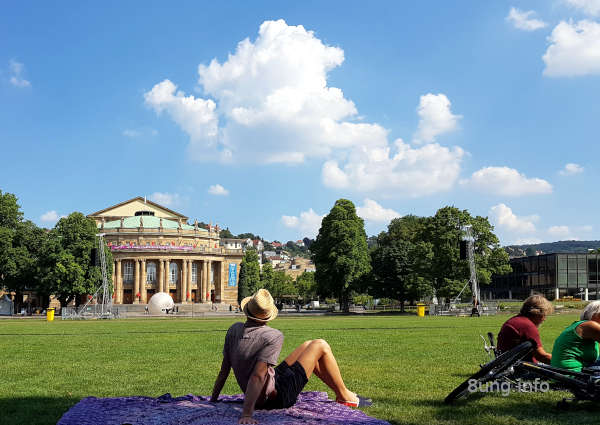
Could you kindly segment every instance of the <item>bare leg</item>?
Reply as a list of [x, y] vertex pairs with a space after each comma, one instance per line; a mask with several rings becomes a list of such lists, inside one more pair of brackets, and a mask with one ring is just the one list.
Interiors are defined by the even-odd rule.
[[[297, 348], [285, 361], [290, 365], [297, 361], [302, 365], [306, 373], [307, 378], [310, 378], [313, 372], [328, 386], [335, 392], [337, 401], [354, 401], [358, 399], [355, 394], [347, 389], [344, 383], [336, 360], [328, 343], [325, 340], [319, 339], [318, 340], [308, 341]], [[294, 360], [290, 363], [288, 360]]]
[[[314, 366], [313, 373], [319, 378], [328, 386], [333, 389], [335, 385], [334, 381], [331, 377], [325, 370], [325, 367], [322, 363], [322, 359], [319, 359], [317, 364]], [[314, 340], [308, 340], [296, 348], [291, 354], [286, 357], [285, 362], [290, 366], [296, 362], [302, 354], [313, 341]], [[323, 369], [325, 372], [322, 372]]]

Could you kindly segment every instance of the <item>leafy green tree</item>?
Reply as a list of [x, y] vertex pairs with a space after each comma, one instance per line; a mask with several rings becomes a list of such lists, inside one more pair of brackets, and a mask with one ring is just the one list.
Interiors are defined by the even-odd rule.
[[474, 248], [476, 268], [478, 282], [483, 285], [490, 283], [492, 274], [504, 274], [511, 271], [508, 256], [505, 250], [501, 248], [497, 237], [493, 232], [493, 227], [486, 217], [477, 216], [473, 218], [467, 210], [460, 210], [454, 207], [447, 206], [438, 210], [434, 216], [429, 220], [423, 232], [425, 240], [432, 244], [433, 254], [431, 273], [436, 291], [439, 296], [450, 297], [457, 295], [469, 278], [469, 269], [468, 262], [459, 258], [459, 243], [462, 237], [461, 226], [471, 225], [474, 238]]
[[0, 288], [3, 287], [16, 294], [17, 305], [20, 301], [24, 290], [37, 290], [39, 282], [37, 264], [42, 242], [45, 237], [45, 232], [29, 220], [23, 222], [23, 214], [20, 209], [15, 195], [8, 193], [0, 193]]
[[297, 277], [296, 282], [296, 286], [298, 290], [298, 294], [305, 300], [311, 300], [315, 298], [317, 294], [317, 288], [315, 280], [315, 272], [306, 272], [306, 271]]
[[[102, 282], [102, 275], [99, 265], [91, 264], [91, 255], [92, 249], [97, 248], [97, 227], [95, 221], [78, 212], [74, 212], [67, 217], [61, 218], [54, 228], [49, 233], [42, 248], [42, 254], [40, 258], [41, 284], [40, 291], [45, 294], [54, 294], [63, 308], [80, 295], [93, 294], [98, 289]], [[109, 279], [111, 279], [112, 271], [112, 255], [105, 243], [104, 248]]]
[[234, 236], [227, 227], [226, 229], [221, 230], [219, 234], [220, 238], [226, 238], [230, 239], [234, 238]]
[[280, 270], [273, 272], [272, 296], [277, 300], [281, 300], [283, 296], [289, 296], [298, 295], [298, 291], [295, 285], [292, 277], [288, 275], [283, 271]]
[[351, 201], [344, 199], [338, 199], [328, 215], [323, 218], [320, 230], [315, 242], [311, 246], [312, 255], [316, 268], [316, 273], [315, 277], [320, 293], [325, 296], [334, 294], [340, 297], [340, 305], [344, 311], [349, 311], [349, 298], [352, 288], [364, 274], [368, 273], [371, 269], [363, 220], [357, 216], [355, 206]]
[[371, 254], [373, 268], [372, 272], [374, 288], [370, 292], [380, 297], [391, 298], [399, 301], [403, 311], [405, 302], [418, 299], [431, 292], [431, 285], [426, 276], [426, 268], [432, 256], [431, 247], [426, 242], [413, 243], [409, 241], [396, 239], [379, 246]]
[[242, 233], [238, 235], [237, 238], [244, 239], [250, 239], [252, 240], [256, 239], [260, 239], [260, 237], [251, 233]]
[[255, 293], [258, 288], [259, 290], [260, 280], [260, 270], [257, 251], [253, 249], [248, 249], [246, 251], [240, 267], [240, 271], [238, 295], [238, 302], [241, 302], [242, 299]]
[[267, 262], [263, 264], [262, 271], [260, 277], [260, 287], [266, 289], [270, 292], [272, 292], [273, 286], [273, 268], [271, 262]]

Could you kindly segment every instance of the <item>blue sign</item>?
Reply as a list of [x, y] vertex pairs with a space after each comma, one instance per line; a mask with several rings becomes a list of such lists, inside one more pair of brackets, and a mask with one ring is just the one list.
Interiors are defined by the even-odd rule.
[[230, 263], [229, 266], [229, 273], [228, 286], [233, 287], [237, 286], [237, 264], [235, 263]]

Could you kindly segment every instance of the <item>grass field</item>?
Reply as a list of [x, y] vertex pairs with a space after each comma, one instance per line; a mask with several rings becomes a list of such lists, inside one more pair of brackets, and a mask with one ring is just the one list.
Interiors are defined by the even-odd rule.
[[[133, 395], [158, 396], [168, 391], [175, 396], [191, 393], [209, 395], [220, 364], [223, 338], [226, 330], [233, 320], [202, 320], [165, 319], [161, 320], [75, 321], [0, 320], [0, 350], [3, 368], [0, 377], [0, 424], [53, 424], [80, 399], [87, 396], [103, 397]], [[468, 403], [461, 402], [454, 406], [444, 406], [441, 401], [451, 390], [475, 371], [486, 358], [479, 335], [491, 330], [496, 333], [507, 316], [462, 318], [396, 316], [354, 317], [279, 318], [271, 324], [284, 332], [285, 341], [281, 359], [305, 339], [323, 338], [330, 342], [349, 388], [374, 399], [374, 406], [366, 410], [369, 415], [397, 424], [596, 424], [600, 409], [590, 403], [582, 403], [576, 411], [560, 412], [554, 404], [568, 393], [524, 394], [472, 396]], [[550, 351], [555, 337], [578, 316], [573, 314], [553, 315], [542, 325], [541, 332], [545, 348]], [[231, 374], [223, 392], [229, 394], [240, 393]], [[326, 391], [326, 387], [313, 377], [305, 389]]]

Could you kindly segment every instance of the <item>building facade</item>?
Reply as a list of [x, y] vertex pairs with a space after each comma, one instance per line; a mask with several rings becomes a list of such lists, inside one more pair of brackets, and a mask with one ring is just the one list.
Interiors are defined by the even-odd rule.
[[237, 305], [239, 271], [243, 255], [241, 248], [232, 248], [230, 244], [221, 247], [218, 227], [210, 225], [206, 228], [199, 226], [196, 220], [193, 225], [188, 224], [188, 217], [140, 197], [138, 197], [88, 215], [95, 220], [113, 254], [113, 283], [115, 304], [146, 304], [155, 293], [164, 292], [170, 294], [176, 303], [221, 303]]
[[492, 283], [488, 288], [482, 287], [482, 295], [488, 290], [488, 296], [497, 299], [508, 299], [512, 298], [523, 299], [533, 293], [539, 293], [544, 295], [549, 299], [555, 299], [567, 297], [581, 298], [583, 300], [600, 300], [598, 283], [600, 254], [590, 254], [554, 253], [534, 256], [513, 258], [509, 261], [513, 271], [505, 275], [492, 277]]

